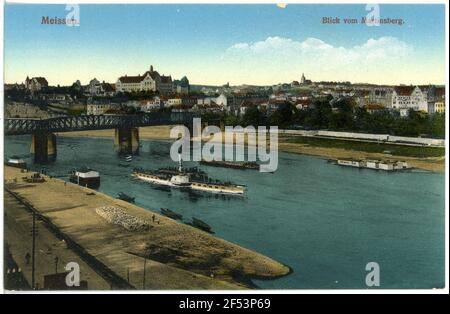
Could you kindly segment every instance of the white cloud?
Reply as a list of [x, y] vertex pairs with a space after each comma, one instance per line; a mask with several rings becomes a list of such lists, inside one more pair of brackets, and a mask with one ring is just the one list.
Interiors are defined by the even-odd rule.
[[335, 46], [320, 39], [314, 38], [308, 38], [302, 41], [298, 41], [293, 39], [275, 36], [256, 42], [234, 44], [225, 51], [221, 60], [229, 65], [229, 70], [234, 69], [242, 79], [256, 79], [262, 82], [263, 77], [267, 78], [267, 73], [272, 73], [272, 80], [276, 77], [281, 81], [286, 81], [302, 72], [308, 72], [314, 79], [335, 80], [340, 79], [354, 81], [371, 81], [375, 79], [379, 79], [383, 72], [392, 71], [393, 65], [409, 64], [412, 60], [413, 47], [394, 37], [382, 37], [375, 39], [370, 39], [358, 45], [349, 47]]
[[327, 63], [334, 62], [340, 63], [369, 62], [385, 61], [387, 59], [398, 59], [406, 56], [412, 51], [412, 47], [396, 38], [392, 37], [382, 37], [378, 39], [370, 39], [361, 45], [348, 48], [342, 47], [334, 46], [316, 38], [308, 38], [303, 41], [296, 41], [289, 38], [277, 37], [269, 37], [265, 40], [252, 43], [238, 43], [227, 49], [224, 58], [243, 57], [284, 57], [289, 56], [304, 60], [309, 57], [311, 62]]

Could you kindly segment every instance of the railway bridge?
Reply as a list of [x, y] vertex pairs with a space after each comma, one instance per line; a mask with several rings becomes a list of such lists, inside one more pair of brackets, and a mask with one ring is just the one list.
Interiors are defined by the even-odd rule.
[[31, 152], [34, 154], [34, 161], [37, 163], [44, 163], [56, 159], [56, 138], [55, 133], [60, 132], [66, 132], [92, 130], [115, 129], [114, 147], [120, 153], [136, 153], [139, 148], [139, 127], [163, 125], [186, 125], [191, 131], [194, 116], [192, 113], [180, 112], [158, 112], [154, 113], [150, 113], [130, 115], [96, 115], [64, 116], [46, 119], [24, 118], [8, 118], [4, 120], [4, 136], [32, 134]]

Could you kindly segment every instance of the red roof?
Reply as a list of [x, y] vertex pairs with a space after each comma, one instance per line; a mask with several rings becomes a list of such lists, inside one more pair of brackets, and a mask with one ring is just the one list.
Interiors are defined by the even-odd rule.
[[436, 87], [435, 90], [435, 96], [437, 97], [441, 97], [441, 98], [445, 96], [445, 87]]
[[410, 96], [412, 93], [414, 89], [414, 87], [412, 86], [397, 86], [399, 87], [395, 87], [395, 92], [400, 96]]
[[156, 71], [146, 71], [143, 75], [133, 76], [123, 76], [118, 79], [123, 83], [139, 83], [143, 80], [144, 80], [147, 75], [151, 75], [150, 76], [153, 80], [157, 80], [159, 76], [161, 82], [164, 83], [172, 83], [172, 79], [171, 76], [160, 76], [158, 72]]
[[114, 86], [108, 83], [102, 83], [102, 86], [105, 92], [113, 92], [115, 90]]
[[365, 107], [369, 110], [380, 110], [385, 109], [385, 107], [379, 104], [369, 104]]
[[164, 76], [164, 75], [159, 78], [161, 78], [161, 82], [164, 83], [171, 83], [172, 81], [172, 80], [171, 76]]
[[143, 78], [147, 76], [149, 74], [152, 79], [155, 80], [158, 78], [156, 77], [160, 77], [159, 73], [156, 71], [146, 71], [142, 76]]
[[140, 83], [144, 78], [145, 77], [138, 75], [140, 76], [123, 76], [119, 78], [119, 81], [122, 83]]
[[43, 77], [34, 77], [33, 79], [37, 81], [39, 84], [44, 85], [48, 85], [48, 84], [47, 80]]

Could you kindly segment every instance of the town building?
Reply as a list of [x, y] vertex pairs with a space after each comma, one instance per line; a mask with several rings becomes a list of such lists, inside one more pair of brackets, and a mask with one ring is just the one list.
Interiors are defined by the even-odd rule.
[[441, 114], [445, 113], [445, 100], [442, 101], [430, 102], [428, 106], [428, 113], [430, 114], [441, 113]]
[[161, 94], [169, 94], [173, 92], [173, 84], [171, 76], [167, 76], [161, 75], [150, 66], [150, 69], [142, 75], [134, 76], [128, 76], [126, 75], [119, 78], [116, 83], [116, 92], [128, 92], [147, 91], [158, 92]]
[[392, 99], [393, 89], [390, 87], [383, 87], [379, 86], [381, 87], [375, 87], [370, 89], [370, 92], [368, 96], [369, 100], [368, 103], [373, 104], [377, 104], [388, 108], [391, 107], [392, 103]]
[[110, 111], [112, 110], [116, 110], [120, 109], [120, 104], [115, 103], [103, 102], [95, 102], [91, 103], [88, 103], [86, 107], [86, 111], [87, 115], [99, 115], [106, 114]]
[[113, 85], [105, 82], [106, 81], [100, 82], [95, 78], [90, 81], [88, 86], [87, 87], [87, 91], [89, 95], [94, 96], [107, 96], [112, 97], [115, 93], [115, 89]]
[[302, 75], [300, 82], [301, 84], [305, 84], [306, 82], [306, 78], [303, 72]]
[[100, 81], [99, 81], [95, 78], [89, 82], [89, 83], [87, 87], [87, 92], [91, 95], [97, 95], [99, 84], [100, 86]]
[[367, 112], [372, 114], [386, 110], [387, 109], [383, 106], [379, 104], [369, 104], [365, 106], [365, 108], [367, 111]]
[[191, 96], [183, 96], [182, 99], [182, 105], [188, 107], [192, 107], [196, 105], [197, 103], [197, 97]]
[[172, 107], [182, 105], [182, 99], [181, 97], [178, 97], [174, 98], [169, 98], [167, 101], [167, 107]]
[[445, 87], [441, 86], [431, 86], [428, 90], [428, 113], [430, 114], [441, 113], [445, 113]]
[[148, 112], [157, 111], [162, 108], [163, 104], [161, 101], [162, 100], [158, 97], [154, 97], [153, 99], [149, 100], [145, 100], [141, 101], [141, 105], [140, 107], [142, 112]]
[[190, 90], [190, 88], [189, 81], [186, 76], [185, 75], [182, 79], [173, 81], [173, 88], [174, 93], [179, 94], [189, 94]]
[[302, 75], [302, 76], [300, 80], [300, 84], [303, 85], [307, 85], [312, 84], [312, 81], [308, 79], [307, 80], [303, 72]]
[[427, 91], [417, 86], [398, 86], [394, 88], [392, 95], [392, 108], [400, 111], [402, 115], [410, 109], [417, 111], [421, 111], [428, 112], [428, 108]]
[[32, 92], [40, 91], [41, 90], [48, 87], [48, 83], [46, 79], [43, 77], [34, 77], [30, 79], [27, 75], [24, 85], [25, 84], [26, 89]]
[[40, 94], [40, 97], [52, 103], [56, 103], [67, 104], [73, 102], [73, 100], [71, 96], [67, 94], [58, 94], [52, 93], [54, 94]]
[[77, 80], [72, 84], [71, 88], [77, 91], [82, 91], [83, 88], [81, 84], [80, 80]]
[[428, 90], [428, 112], [429, 114], [440, 113], [445, 113], [445, 87], [443, 87], [431, 86]]
[[4, 84], [4, 89], [5, 91], [14, 90], [23, 90], [25, 89], [25, 85], [23, 83], [21, 84], [16, 83], [12, 84]]

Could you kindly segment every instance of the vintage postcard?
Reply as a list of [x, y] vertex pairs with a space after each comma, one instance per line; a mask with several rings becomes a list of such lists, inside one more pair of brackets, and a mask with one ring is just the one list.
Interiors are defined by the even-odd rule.
[[[446, 277], [447, 262], [446, 155], [447, 80], [446, 3], [286, 3], [134, 3], [27, 3], [4, 2], [3, 17], [2, 166], [3, 202], [3, 288], [5, 292], [96, 291], [226, 290], [230, 293], [323, 290], [363, 290], [369, 293], [382, 289], [407, 291], [417, 289], [448, 293]], [[232, 308], [265, 309], [271, 307], [271, 298], [241, 298], [210, 304], [206, 296], [203, 303], [180, 298], [178, 308]]]

